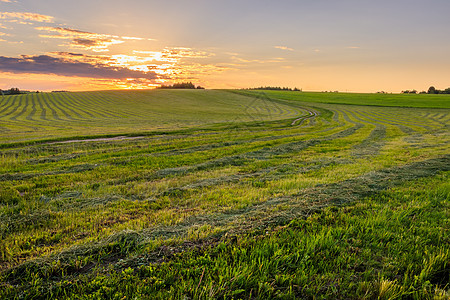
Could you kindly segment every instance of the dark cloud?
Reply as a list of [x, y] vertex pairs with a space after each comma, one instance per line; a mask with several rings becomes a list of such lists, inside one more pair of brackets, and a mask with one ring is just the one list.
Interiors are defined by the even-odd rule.
[[82, 39], [81, 39], [78, 38], [73, 40], [72, 44], [77, 45], [85, 46], [90, 47], [96, 46], [100, 44], [100, 42], [96, 40]]
[[136, 78], [142, 78], [151, 80], [162, 77], [152, 72], [146, 72], [136, 71], [121, 67], [114, 67], [99, 63], [93, 64], [54, 57], [47, 55], [41, 55], [39, 56], [21, 56], [20, 58], [0, 56], [0, 71], [6, 72], [19, 73], [52, 74], [66, 76], [73, 76], [95, 78], [117, 79]]
[[51, 52], [52, 54], [56, 54], [62, 56], [72, 56], [83, 57], [87, 55], [85, 55], [80, 53], [64, 52]]
[[56, 27], [45, 26], [43, 27], [35, 27], [35, 29], [42, 31], [47, 31], [53, 34], [47, 35], [40, 35], [40, 37], [62, 39], [71, 40], [70, 46], [78, 47], [87, 50], [91, 50], [95, 52], [105, 52], [109, 51], [109, 47], [113, 45], [124, 43], [126, 39], [122, 39], [118, 36], [111, 35], [107, 34], [101, 34], [83, 31], [78, 30], [70, 28]]

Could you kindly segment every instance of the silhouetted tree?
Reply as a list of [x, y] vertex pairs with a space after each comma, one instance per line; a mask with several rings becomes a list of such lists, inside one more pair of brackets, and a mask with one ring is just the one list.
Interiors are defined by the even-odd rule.
[[204, 89], [203, 87], [199, 86], [196, 87], [192, 82], [183, 82], [181, 83], [176, 83], [172, 85], [162, 85], [158, 88], [163, 89]]
[[417, 94], [417, 90], [406, 90], [401, 92], [404, 94]]
[[248, 90], [269, 90], [286, 91], [299, 91], [301, 92], [302, 90], [295, 87], [294, 89], [286, 87], [282, 87], [266, 86], [260, 86], [262, 87], [252, 88], [248, 88]]
[[11, 88], [11, 89], [3, 91], [2, 94], [6, 95], [10, 95], [21, 94], [22, 92], [17, 88]]
[[430, 86], [427, 93], [430, 94], [437, 94], [438, 92], [434, 86]]

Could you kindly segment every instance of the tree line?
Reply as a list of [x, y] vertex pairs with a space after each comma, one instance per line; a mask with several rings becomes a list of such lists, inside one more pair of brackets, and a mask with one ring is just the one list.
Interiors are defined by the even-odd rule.
[[183, 82], [181, 83], [175, 83], [172, 85], [162, 85], [158, 88], [161, 89], [203, 89], [205, 88], [200, 86], [196, 86], [191, 82]]
[[0, 88], [0, 94], [3, 95], [13, 95], [25, 93], [21, 91], [20, 92], [19, 88], [11, 88], [8, 90], [1, 90]]
[[[419, 94], [450, 94], [450, 88], [449, 88], [442, 90], [437, 89], [433, 86], [430, 86], [432, 87], [429, 87], [428, 91], [421, 91]], [[401, 92], [404, 94], [418, 94], [418, 92], [417, 90], [406, 90]]]
[[303, 90], [296, 87], [294, 89], [286, 87], [281, 87], [265, 86], [266, 87], [260, 86], [262, 87], [253, 88], [249, 88], [246, 90], [271, 90], [288, 91], [297, 91], [301, 92]]
[[21, 94], [36, 93], [40, 93], [40, 91], [35, 91], [21, 90], [18, 88], [11, 88], [7, 90], [4, 90], [0, 89], [0, 95], [16, 95]]

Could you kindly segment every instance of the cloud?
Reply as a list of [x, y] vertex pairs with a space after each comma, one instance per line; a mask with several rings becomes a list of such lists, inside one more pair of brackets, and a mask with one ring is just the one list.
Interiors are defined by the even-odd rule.
[[74, 47], [83, 48], [87, 50], [91, 50], [95, 52], [104, 52], [109, 51], [108, 47], [112, 45], [124, 43], [124, 41], [122, 41], [114, 39], [100, 39], [92, 40], [94, 39], [89, 39], [75, 38], [77, 39], [73, 39], [70, 45]]
[[190, 48], [180, 47], [167, 47], [160, 51], [140, 51], [134, 50], [133, 53], [138, 54], [144, 55], [145, 59], [151, 62], [154, 61], [168, 63], [179, 63], [181, 60], [190, 59], [208, 58], [215, 55], [213, 53], [202, 51], [196, 51]]
[[295, 51], [293, 50], [295, 49], [284, 46], [274, 46], [274, 48], [284, 50], [291, 51]]
[[0, 0], [0, 2], [11, 3], [16, 2], [18, 1], [4, 0]]
[[136, 39], [141, 39], [139, 38], [132, 38], [126, 37], [121, 39], [119, 36], [105, 34], [101, 34], [77, 30], [77, 29], [58, 27], [43, 26], [34, 28], [41, 31], [46, 31], [54, 34], [46, 35], [40, 35], [40, 37], [47, 38], [70, 40], [69, 46], [76, 48], [87, 50], [91, 50], [95, 52], [105, 52], [109, 51], [109, 47], [113, 45], [120, 44], [126, 42], [123, 40]]
[[260, 64], [275, 63], [279, 63], [284, 61], [285, 59], [286, 58], [278, 57], [267, 59], [251, 59], [251, 60], [238, 57], [239, 56], [232, 56], [231, 59], [233, 61], [242, 64]]
[[127, 68], [119, 67], [115, 67], [100, 63], [94, 64], [45, 55], [33, 56], [24, 56], [18, 57], [20, 58], [0, 56], [0, 70], [5, 72], [18, 73], [47, 74], [51, 74], [63, 76], [69, 76], [95, 78], [108, 79], [122, 79], [132, 78], [137, 79], [139, 78], [151, 80], [157, 79], [161, 77], [154, 72], [146, 72], [131, 70]]
[[[230, 69], [229, 67], [205, 63], [199, 63], [192, 60], [194, 59], [211, 57], [212, 53], [202, 51], [198, 51], [188, 48], [166, 48], [161, 51], [133, 51], [133, 55], [127, 55], [123, 54], [117, 55], [88, 55], [69, 52], [53, 52], [49, 54], [68, 60], [86, 63], [107, 65], [111, 67], [125, 68], [131, 70], [146, 73], [151, 72], [157, 74], [161, 80], [174, 80], [172, 81], [194, 79], [196, 76], [223, 72]], [[128, 80], [124, 85], [129, 86], [132, 82]], [[139, 82], [135, 80], [132, 83], [136, 85]], [[115, 85], [119, 87], [121, 85], [115, 82]]]
[[33, 13], [29, 13], [11, 12], [0, 12], [0, 19], [6, 19], [21, 20], [26, 20], [30, 21], [39, 22], [49, 23], [53, 22], [53, 17], [50, 16]]
[[[125, 40], [144, 40], [144, 38], [137, 37], [133, 37], [124, 36], [120, 37]], [[153, 39], [148, 39], [151, 40]]]

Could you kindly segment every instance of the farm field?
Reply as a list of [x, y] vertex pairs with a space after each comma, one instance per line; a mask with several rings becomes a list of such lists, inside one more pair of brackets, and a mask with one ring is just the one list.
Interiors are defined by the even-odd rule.
[[[345, 93], [327, 92], [329, 93], [309, 92], [301, 92], [303, 93], [284, 91], [264, 91], [267, 96], [287, 100], [296, 100], [304, 102], [338, 104], [363, 105], [389, 107], [422, 107], [427, 108], [431, 107], [438, 108], [449, 108], [448, 96], [423, 94], [383, 94], [379, 93], [375, 94]], [[245, 94], [258, 93], [258, 91], [251, 91], [240, 91], [241, 94]]]
[[389, 299], [393, 298], [446, 299], [450, 296], [449, 172], [450, 168], [450, 97], [446, 95], [393, 95], [214, 90], [157, 90], [38, 94], [0, 97], [0, 298], [146, 299], [271, 298], [346, 298]]
[[218, 123], [234, 123], [238, 122], [271, 120], [289, 118], [302, 115], [301, 109], [281, 104], [276, 104], [252, 97], [212, 90], [192, 91], [188, 90], [178, 91], [157, 90], [149, 91], [112, 91], [72, 93], [68, 92], [54, 93], [45, 93], [8, 96], [0, 98], [0, 143], [17, 142], [33, 140], [53, 140], [76, 136], [113, 135], [118, 133], [133, 134], [158, 130], [166, 130], [185, 129], [195, 126]]

